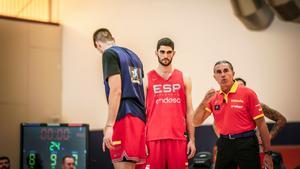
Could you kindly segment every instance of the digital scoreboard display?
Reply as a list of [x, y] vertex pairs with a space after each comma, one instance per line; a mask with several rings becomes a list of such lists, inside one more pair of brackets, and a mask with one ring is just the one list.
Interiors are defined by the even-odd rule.
[[33, 124], [21, 123], [21, 169], [61, 169], [62, 159], [66, 155], [74, 157], [76, 169], [87, 169], [88, 159], [88, 144], [89, 126], [85, 124]]

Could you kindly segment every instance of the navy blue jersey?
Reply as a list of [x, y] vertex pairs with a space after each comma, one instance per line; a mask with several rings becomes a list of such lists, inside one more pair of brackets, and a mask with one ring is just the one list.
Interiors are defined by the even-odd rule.
[[[138, 117], [145, 122], [146, 121], [145, 110], [145, 101], [143, 85], [143, 66], [139, 58], [135, 53], [128, 49], [122, 47], [114, 46], [106, 50], [104, 54], [107, 52], [112, 53], [116, 53], [119, 60], [120, 71], [122, 87], [122, 92], [120, 105], [119, 110], [117, 116], [117, 121], [124, 117], [129, 113], [134, 116]], [[104, 78], [105, 89], [106, 93], [107, 101], [110, 91], [108, 82], [108, 78]], [[108, 65], [102, 65], [105, 66], [110, 66]]]

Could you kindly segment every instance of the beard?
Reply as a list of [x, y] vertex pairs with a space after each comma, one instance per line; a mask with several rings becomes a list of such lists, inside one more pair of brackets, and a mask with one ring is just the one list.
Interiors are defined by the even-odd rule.
[[170, 60], [166, 58], [162, 59], [161, 60], [158, 56], [158, 59], [159, 63], [163, 66], [169, 66], [172, 62], [172, 57]]

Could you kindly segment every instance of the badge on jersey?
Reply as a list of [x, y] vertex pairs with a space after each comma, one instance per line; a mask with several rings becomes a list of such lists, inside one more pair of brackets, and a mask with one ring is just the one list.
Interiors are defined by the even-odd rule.
[[131, 67], [130, 65], [129, 70], [130, 74], [132, 83], [136, 83], [141, 84], [142, 82], [142, 73], [141, 69], [136, 67]]
[[216, 110], [220, 110], [220, 105], [215, 105], [214, 108]]

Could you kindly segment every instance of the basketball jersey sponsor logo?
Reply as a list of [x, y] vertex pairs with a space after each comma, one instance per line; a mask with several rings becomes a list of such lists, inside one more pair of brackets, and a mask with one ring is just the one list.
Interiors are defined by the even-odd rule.
[[156, 84], [157, 85], [153, 85], [153, 88], [154, 94], [163, 93], [173, 93], [177, 91], [181, 88], [180, 84]]
[[242, 109], [244, 107], [241, 105], [231, 105], [231, 109], [232, 108]]
[[181, 103], [181, 99], [179, 98], [171, 98], [168, 97], [164, 98], [160, 98], [156, 100], [156, 104], [161, 104], [164, 103], [162, 104], [169, 103]]
[[157, 98], [155, 102], [157, 104], [162, 104], [171, 103], [180, 104], [181, 102], [181, 100], [178, 94], [178, 92], [181, 88], [181, 85], [179, 84], [157, 84], [153, 85], [153, 91], [156, 96], [157, 94]]
[[137, 67], [133, 67], [129, 66], [129, 70], [131, 78], [132, 83], [136, 83], [141, 84], [142, 82], [142, 73], [141, 69]]
[[239, 100], [235, 99], [231, 99], [231, 102], [242, 103], [244, 103], [244, 101], [240, 99]]

